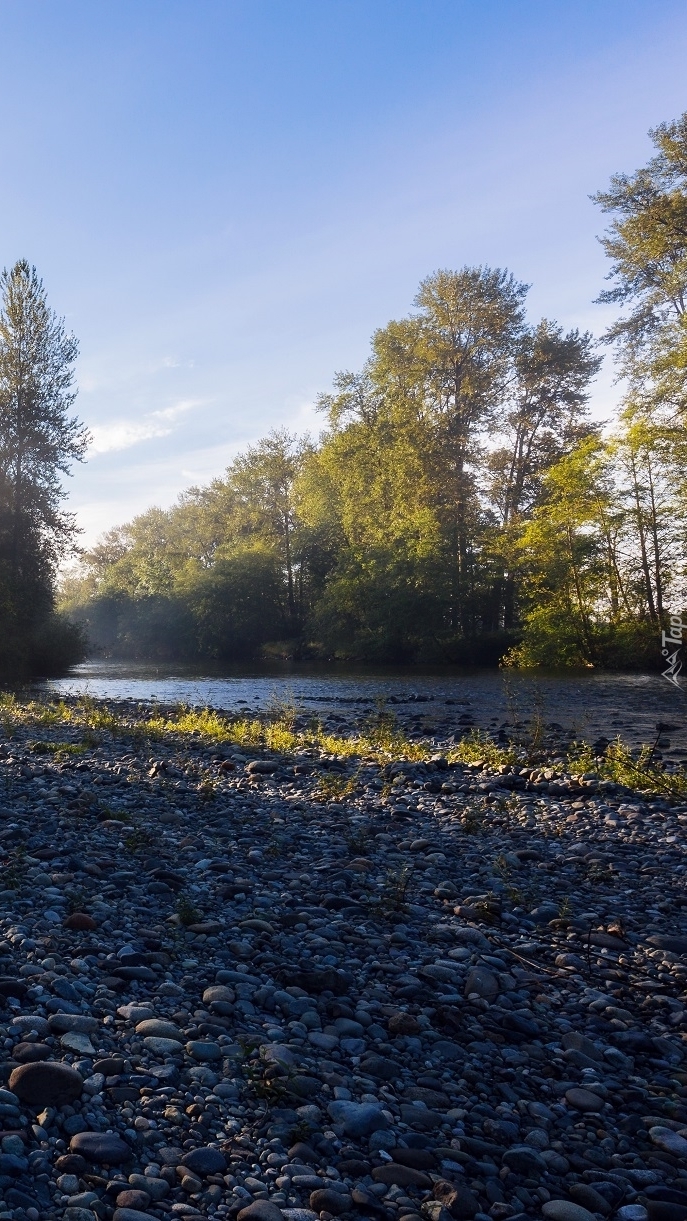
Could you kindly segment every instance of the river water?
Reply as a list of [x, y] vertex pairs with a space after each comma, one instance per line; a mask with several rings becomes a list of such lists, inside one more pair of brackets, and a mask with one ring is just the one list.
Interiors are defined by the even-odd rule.
[[34, 684], [40, 691], [62, 694], [88, 694], [94, 697], [207, 706], [236, 713], [263, 712], [285, 704], [316, 714], [353, 719], [384, 705], [394, 709], [403, 723], [414, 723], [430, 733], [444, 734], [467, 716], [482, 729], [492, 729], [501, 724], [527, 720], [536, 714], [589, 741], [602, 734], [611, 739], [617, 736], [632, 744], [653, 740], [658, 721], [670, 722], [671, 756], [687, 756], [687, 688], [676, 689], [660, 675], [590, 673], [525, 673], [484, 670], [331, 667], [320, 663], [276, 663], [229, 667], [216, 672], [206, 668], [95, 661], [76, 666], [67, 677]]

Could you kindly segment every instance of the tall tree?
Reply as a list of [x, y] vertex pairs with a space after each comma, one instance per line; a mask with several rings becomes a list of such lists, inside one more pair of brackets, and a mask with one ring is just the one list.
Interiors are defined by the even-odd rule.
[[595, 194], [594, 199], [613, 219], [601, 242], [613, 265], [609, 277], [613, 285], [598, 298], [628, 308], [608, 331], [608, 338], [618, 346], [622, 373], [629, 378], [632, 392], [684, 411], [687, 407], [687, 112], [676, 121], [659, 125], [649, 133], [657, 154], [633, 175], [618, 173], [612, 179], [609, 189]]
[[57, 561], [69, 546], [75, 531], [74, 518], [60, 507], [64, 496], [60, 477], [69, 471], [71, 462], [83, 458], [88, 442], [88, 432], [70, 412], [75, 398], [73, 366], [77, 353], [77, 343], [48, 305], [43, 284], [27, 261], [20, 261], [0, 276], [0, 585], [5, 632], [23, 632], [52, 606], [52, 582]]
[[518, 343], [514, 358], [514, 368], [505, 411], [499, 430], [505, 443], [487, 455], [487, 466], [491, 476], [490, 497], [505, 527], [534, 507], [541, 495], [542, 478], [549, 467], [593, 429], [586, 418], [590, 382], [601, 366], [602, 358], [594, 353], [595, 342], [591, 333], [573, 330], [564, 335], [562, 327], [543, 318], [537, 326], [525, 332]]
[[593, 335], [573, 330], [564, 335], [562, 327], [543, 318], [536, 327], [525, 330], [515, 349], [512, 374], [504, 411], [498, 429], [503, 443], [486, 455], [485, 461], [489, 499], [498, 515], [500, 527], [494, 542], [502, 551], [504, 571], [494, 598], [501, 603], [498, 613], [505, 629], [513, 628], [516, 618], [516, 581], [513, 543], [522, 516], [530, 514], [540, 502], [545, 474], [574, 445], [595, 430], [586, 418], [590, 379], [600, 370], [601, 358], [595, 354]]

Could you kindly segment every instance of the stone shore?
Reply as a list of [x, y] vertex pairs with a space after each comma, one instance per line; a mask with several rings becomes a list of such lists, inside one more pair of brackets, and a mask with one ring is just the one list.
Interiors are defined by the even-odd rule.
[[546, 1217], [554, 1221], [687, 1221], [687, 895], [685, 891], [687, 804], [564, 773], [562, 764], [501, 770], [448, 764], [441, 741], [429, 744], [423, 762], [332, 756], [312, 747], [284, 756], [181, 737], [103, 739], [80, 751], [49, 753], [66, 729], [14, 726], [0, 744], [0, 1221], [140, 1221], [238, 1217], [240, 1221], [327, 1221], [328, 1217], [440, 1221]]

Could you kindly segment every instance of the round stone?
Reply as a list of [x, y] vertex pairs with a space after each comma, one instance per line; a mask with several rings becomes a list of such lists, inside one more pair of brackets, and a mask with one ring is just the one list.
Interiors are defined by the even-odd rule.
[[224, 985], [216, 985], [207, 988], [203, 993], [203, 1003], [207, 1005], [211, 1005], [219, 1003], [225, 1003], [232, 1004], [235, 1000], [235, 995], [234, 990]]
[[179, 1043], [183, 1042], [183, 1036], [180, 1030], [173, 1023], [160, 1019], [153, 1018], [141, 1021], [135, 1026], [136, 1034], [145, 1038], [150, 1037], [173, 1040]]
[[146, 1037], [143, 1041], [143, 1047], [154, 1056], [163, 1056], [180, 1054], [182, 1050], [182, 1044], [177, 1040], [165, 1037]]
[[9, 1082], [9, 1088], [24, 1104], [41, 1109], [46, 1106], [61, 1106], [70, 1104], [81, 1096], [83, 1085], [83, 1079], [79, 1073], [70, 1066], [58, 1061], [44, 1061], [25, 1064], [13, 1070]]
[[77, 1154], [70, 1153], [61, 1155], [55, 1162], [55, 1168], [61, 1173], [80, 1176], [87, 1170], [87, 1164], [84, 1158]]
[[565, 1097], [570, 1106], [582, 1112], [590, 1112], [594, 1113], [602, 1110], [604, 1105], [603, 1099], [590, 1090], [576, 1087], [570, 1089], [565, 1092]]
[[537, 1177], [547, 1169], [545, 1161], [537, 1151], [528, 1145], [516, 1145], [507, 1150], [503, 1156], [503, 1161], [506, 1166], [515, 1173], [525, 1176]]
[[153, 1214], [129, 1207], [117, 1207], [113, 1216], [113, 1221], [156, 1221]]
[[96, 921], [86, 913], [78, 912], [70, 915], [63, 922], [65, 928], [78, 931], [90, 931], [95, 930], [97, 926]]
[[358, 1103], [348, 1100], [337, 1100], [328, 1104], [327, 1111], [334, 1123], [342, 1125], [346, 1135], [353, 1137], [360, 1137], [388, 1127], [389, 1121], [383, 1113], [381, 1106], [371, 1103]]
[[116, 1198], [116, 1203], [119, 1208], [145, 1209], [150, 1201], [150, 1197], [148, 1193], [144, 1191], [135, 1189], [129, 1189], [120, 1193]]
[[583, 1207], [568, 1200], [550, 1200], [543, 1204], [542, 1213], [550, 1221], [596, 1221], [595, 1215]]
[[237, 1221], [283, 1221], [283, 1215], [281, 1209], [274, 1204], [266, 1200], [258, 1200], [239, 1211]]
[[181, 1158], [181, 1164], [198, 1174], [204, 1175], [213, 1174], [225, 1174], [227, 1165], [226, 1160], [220, 1149], [208, 1147], [194, 1149]]
[[464, 994], [467, 998], [470, 994], [475, 994], [489, 1002], [493, 1001], [499, 993], [499, 981], [495, 974], [487, 968], [482, 966], [475, 966], [468, 974], [464, 987]]
[[683, 1158], [687, 1155], [687, 1140], [671, 1129], [661, 1126], [655, 1126], [649, 1129], [649, 1136], [653, 1144], [676, 1157]]
[[46, 1018], [40, 1015], [22, 1015], [12, 1018], [11, 1025], [19, 1029], [22, 1033], [33, 1030], [38, 1034], [40, 1038], [46, 1038], [50, 1033], [50, 1027]]
[[119, 1165], [129, 1160], [132, 1156], [132, 1151], [128, 1144], [119, 1137], [110, 1133], [80, 1132], [73, 1136], [70, 1142], [70, 1151], [80, 1153], [90, 1161], [112, 1165]]
[[619, 1221], [648, 1221], [648, 1214], [647, 1210], [644, 1206], [636, 1204], [629, 1204], [621, 1206], [617, 1211], [616, 1216]]
[[311, 1193], [309, 1201], [310, 1206], [316, 1213], [327, 1212], [334, 1216], [340, 1215], [348, 1211], [352, 1203], [350, 1195], [333, 1189], [321, 1188]]
[[215, 1062], [221, 1059], [222, 1053], [218, 1044], [211, 1042], [206, 1042], [198, 1040], [192, 1040], [186, 1043], [186, 1051], [195, 1059], [199, 1061]]
[[386, 1164], [372, 1169], [372, 1176], [375, 1181], [390, 1185], [396, 1185], [401, 1187], [414, 1186], [429, 1189], [432, 1185], [432, 1180], [423, 1172], [404, 1165], [396, 1164]]
[[52, 1053], [51, 1048], [44, 1044], [38, 1043], [22, 1042], [14, 1046], [13, 1053], [13, 1058], [20, 1064], [25, 1064], [34, 1062], [47, 1060]]

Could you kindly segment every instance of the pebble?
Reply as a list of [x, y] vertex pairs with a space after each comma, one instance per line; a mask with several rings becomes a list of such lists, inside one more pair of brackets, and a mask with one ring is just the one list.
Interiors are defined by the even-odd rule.
[[[448, 764], [449, 741], [433, 743], [421, 762], [330, 759], [315, 749], [288, 756], [218, 747], [201, 739], [109, 739], [60, 760], [31, 750], [31, 742], [77, 733], [75, 727], [34, 725], [0, 746], [3, 859], [9, 860], [0, 919], [0, 1026], [7, 1088], [0, 1088], [0, 1211], [44, 1221], [140, 1221], [157, 1217], [317, 1221], [320, 1216], [398, 1217], [400, 1221], [501, 1221], [524, 1214], [568, 1221], [617, 1216], [619, 1221], [683, 1221], [687, 1213], [687, 960], [679, 919], [685, 875], [682, 856], [687, 805], [569, 777], [554, 763], [526, 776]], [[135, 705], [111, 704], [114, 711], [135, 719]], [[330, 799], [322, 777], [336, 776]]]

